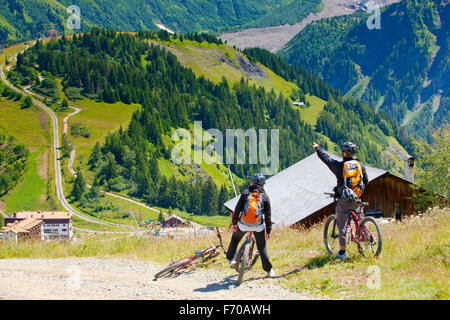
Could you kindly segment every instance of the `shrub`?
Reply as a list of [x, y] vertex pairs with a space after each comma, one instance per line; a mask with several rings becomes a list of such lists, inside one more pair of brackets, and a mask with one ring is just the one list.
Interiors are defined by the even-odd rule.
[[73, 87], [69, 87], [64, 91], [67, 98], [72, 101], [80, 100], [84, 99], [84, 98], [81, 93], [82, 89], [80, 88]]
[[443, 127], [432, 132], [433, 143], [429, 145], [422, 139], [417, 145], [418, 157], [418, 167], [416, 170], [416, 182], [418, 191], [413, 198], [416, 208], [420, 211], [425, 211], [430, 207], [440, 206], [441, 207], [448, 205], [450, 202], [450, 172], [448, 164], [448, 160], [450, 156], [450, 125], [446, 122]]
[[90, 137], [90, 133], [88, 129], [77, 122], [71, 125], [71, 135], [75, 137], [81, 136], [87, 138], [88, 138]]
[[33, 102], [30, 96], [27, 96], [23, 99], [22, 104], [22, 109], [26, 109], [31, 107], [33, 104]]

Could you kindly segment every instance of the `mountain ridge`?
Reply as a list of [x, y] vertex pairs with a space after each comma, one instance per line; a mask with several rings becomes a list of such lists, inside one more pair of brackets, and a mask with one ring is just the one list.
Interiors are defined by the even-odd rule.
[[69, 34], [74, 33], [67, 26], [66, 21], [70, 15], [66, 8], [74, 4], [80, 8], [81, 28], [78, 32], [85, 32], [94, 26], [106, 28], [112, 28], [123, 31], [158, 30], [158, 24], [163, 25], [171, 30], [184, 33], [205, 31], [214, 32], [238, 30], [244, 28], [278, 25], [285, 23], [295, 23], [301, 20], [311, 12], [319, 10], [321, 0], [294, 0], [290, 1], [278, 0], [243, 0], [239, 1], [229, 0], [139, 0], [132, 1], [124, 0], [26, 0], [5, 0], [0, 3], [0, 42], [10, 41], [29, 40], [43, 36], [50, 29], [55, 29], [59, 32]]
[[[344, 92], [361, 99], [373, 107], [391, 114], [405, 130], [416, 138], [429, 138], [430, 129], [437, 127], [445, 120], [449, 118], [448, 90], [449, 84], [449, 47], [448, 20], [450, 7], [441, 0], [427, 1], [403, 1], [382, 9], [381, 18], [381, 30], [369, 30], [366, 25], [368, 15], [361, 13], [322, 20], [308, 26], [286, 45], [279, 53], [284, 58], [290, 63], [303, 66]], [[419, 118], [425, 120], [425, 124], [409, 121], [412, 113], [417, 114], [422, 113]], [[432, 109], [424, 109], [420, 107], [432, 101], [439, 101], [439, 108], [435, 103]], [[366, 83], [361, 83], [365, 76]]]

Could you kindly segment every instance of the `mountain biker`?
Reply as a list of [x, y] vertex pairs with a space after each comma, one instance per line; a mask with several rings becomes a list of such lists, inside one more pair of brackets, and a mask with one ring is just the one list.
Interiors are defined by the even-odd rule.
[[[314, 142], [313, 147], [319, 157], [329, 168], [333, 172], [337, 179], [337, 185], [334, 189], [336, 198], [336, 218], [339, 231], [339, 241], [340, 249], [335, 258], [343, 260], [347, 260], [345, 235], [346, 231], [344, 228], [350, 211], [359, 212], [361, 210], [359, 202], [365, 187], [368, 183], [368, 176], [364, 165], [356, 158], [357, 146], [351, 142], [346, 142], [340, 146], [342, 153], [343, 161], [338, 161], [331, 158], [318, 144]], [[357, 184], [352, 183], [354, 180], [343, 177], [348, 174], [349, 166], [357, 173], [358, 177], [355, 177]]]
[[[270, 262], [267, 251], [266, 240], [270, 238], [271, 228], [272, 228], [270, 200], [264, 190], [265, 178], [263, 174], [254, 174], [251, 179], [250, 186], [242, 193], [233, 213], [232, 214], [232, 218], [233, 234], [227, 252], [227, 257], [230, 267], [234, 267], [236, 263], [234, 257], [239, 243], [243, 237], [247, 232], [253, 232], [256, 242], [257, 248], [260, 254], [263, 268], [269, 277], [275, 276], [275, 273]], [[260, 216], [256, 222], [249, 222], [246, 218], [247, 213], [250, 211], [249, 204], [252, 200], [252, 196], [256, 196], [260, 205]]]

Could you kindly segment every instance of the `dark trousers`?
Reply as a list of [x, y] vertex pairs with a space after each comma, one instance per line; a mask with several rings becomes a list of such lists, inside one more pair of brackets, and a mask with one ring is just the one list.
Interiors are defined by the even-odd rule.
[[[267, 251], [265, 235], [265, 231], [264, 230], [260, 232], [253, 232], [256, 242], [257, 248], [259, 252], [262, 263], [263, 269], [268, 273], [272, 268], [272, 264], [270, 263]], [[235, 254], [239, 243], [244, 236], [248, 232], [243, 232], [238, 228], [236, 232], [233, 232], [231, 241], [228, 248], [227, 253], [227, 259], [230, 260], [234, 259]]]

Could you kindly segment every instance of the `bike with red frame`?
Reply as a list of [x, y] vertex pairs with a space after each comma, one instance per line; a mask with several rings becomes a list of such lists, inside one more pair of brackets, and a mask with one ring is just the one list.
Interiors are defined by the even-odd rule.
[[[358, 247], [358, 251], [365, 257], [378, 257], [382, 249], [382, 234], [378, 223], [373, 217], [364, 217], [364, 208], [370, 205], [366, 202], [360, 202], [361, 210], [361, 214], [358, 214], [351, 210], [344, 228], [345, 232], [346, 244], [348, 245], [351, 241], [356, 243]], [[328, 252], [333, 255], [339, 250], [339, 231], [337, 225], [336, 216], [334, 213], [326, 220], [324, 228], [324, 238], [325, 246]], [[334, 193], [324, 193], [330, 196], [336, 198]]]
[[182, 270], [194, 265], [198, 263], [204, 263], [211, 260], [220, 254], [220, 250], [221, 248], [226, 255], [226, 251], [223, 245], [221, 235], [219, 230], [216, 226], [216, 233], [219, 239], [220, 244], [209, 247], [203, 250], [196, 250], [194, 256], [187, 257], [183, 259], [177, 261], [173, 261], [170, 265], [154, 275], [154, 281], [162, 277], [167, 275], [178, 274]]

